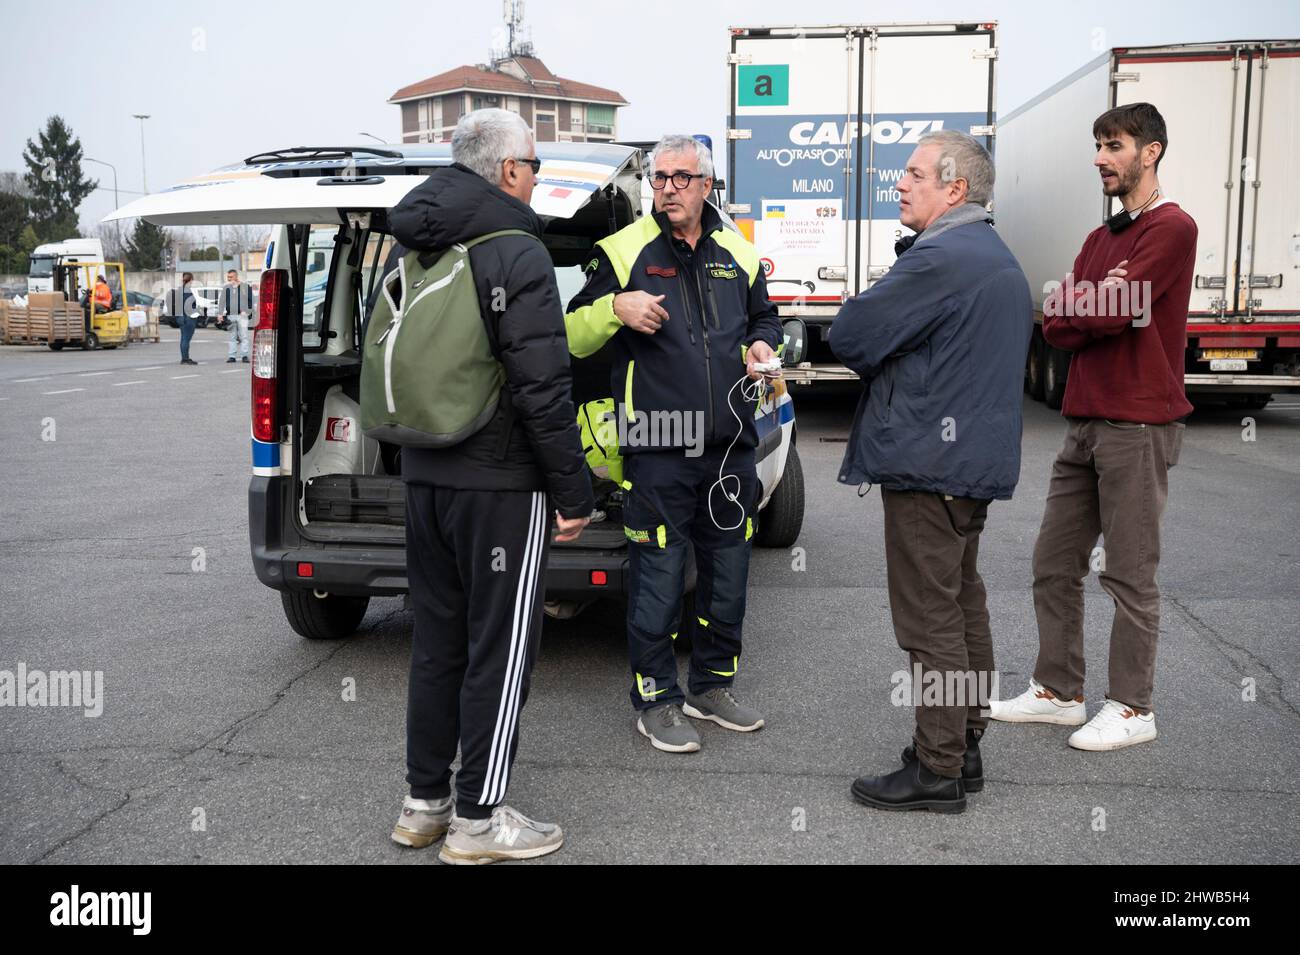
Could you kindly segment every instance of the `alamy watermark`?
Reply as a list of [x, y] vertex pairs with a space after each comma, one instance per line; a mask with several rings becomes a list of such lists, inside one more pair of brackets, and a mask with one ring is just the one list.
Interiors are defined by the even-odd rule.
[[998, 699], [999, 675], [996, 670], [926, 670], [918, 663], [914, 663], [910, 672], [906, 670], [895, 671], [889, 680], [893, 686], [890, 696], [891, 702], [894, 706], [930, 707], [979, 707], [986, 716], [992, 700]]
[[[621, 449], [636, 448], [684, 448], [686, 457], [698, 457], [703, 454], [706, 428], [704, 411], [664, 410], [628, 410], [627, 406], [619, 404], [617, 414], [617, 447]], [[602, 433], [615, 425], [609, 420], [611, 414], [607, 413], [602, 424]]]
[[64, 707], [83, 708], [85, 717], [98, 718], [103, 713], [103, 671], [58, 670], [48, 671], [28, 668], [25, 662], [18, 662], [16, 670], [0, 669], [0, 707]]
[[1109, 279], [1096, 283], [1087, 280], [1075, 281], [1073, 274], [1067, 274], [1065, 282], [1050, 281], [1044, 284], [1043, 314], [1047, 317], [1131, 317], [1133, 327], [1144, 327], [1150, 324], [1149, 306], [1152, 300], [1151, 281], [1128, 281]]

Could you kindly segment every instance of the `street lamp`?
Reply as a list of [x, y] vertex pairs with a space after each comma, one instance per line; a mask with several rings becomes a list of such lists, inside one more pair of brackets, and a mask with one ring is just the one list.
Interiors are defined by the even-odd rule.
[[145, 150], [144, 125], [144, 120], [150, 118], [150, 114], [131, 114], [140, 121], [141, 145], [142, 167], [142, 191], [146, 196], [148, 193], [146, 175]]
[[[118, 195], [118, 187], [116, 169], [114, 165], [110, 163], [92, 158], [83, 156], [85, 161], [107, 166], [112, 170], [114, 182], [114, 194], [115, 210], [121, 207]], [[114, 250], [116, 255], [121, 248], [121, 225], [120, 220], [115, 220], [113, 224], [118, 250]]]
[[109, 167], [113, 171], [114, 185], [115, 209], [119, 208], [120, 204], [118, 196], [118, 186], [115, 166], [107, 162], [83, 156], [84, 160], [90, 162], [104, 165]]
[[386, 141], [372, 134], [364, 132], [360, 132], [358, 135], [367, 137], [373, 139], [378, 142], [384, 145], [387, 145]]

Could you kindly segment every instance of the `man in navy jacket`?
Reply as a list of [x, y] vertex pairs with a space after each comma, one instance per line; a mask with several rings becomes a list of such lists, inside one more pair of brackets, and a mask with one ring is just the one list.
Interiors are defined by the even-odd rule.
[[901, 223], [918, 234], [899, 243], [899, 260], [877, 284], [844, 305], [831, 328], [830, 345], [838, 358], [867, 381], [838, 480], [853, 485], [868, 482], [881, 485], [891, 612], [898, 643], [909, 655], [916, 729], [913, 742], [902, 752], [903, 767], [889, 775], [859, 778], [851, 788], [858, 801], [883, 809], [965, 810], [965, 794], [983, 787], [978, 741], [987, 723], [987, 701], [992, 695], [993, 651], [984, 587], [977, 569], [978, 542], [991, 500], [1010, 498], [1019, 476], [1023, 372], [1032, 326], [1032, 305], [1026, 276], [992, 227], [987, 207], [995, 177], [990, 156], [974, 138], [948, 129], [922, 138], [899, 182]]

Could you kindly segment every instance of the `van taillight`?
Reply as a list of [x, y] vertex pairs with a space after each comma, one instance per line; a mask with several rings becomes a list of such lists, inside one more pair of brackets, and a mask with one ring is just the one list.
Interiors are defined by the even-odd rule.
[[252, 372], [252, 431], [254, 439], [263, 442], [274, 442], [278, 440], [277, 363], [277, 340], [279, 316], [283, 295], [287, 285], [287, 270], [267, 269], [262, 274], [259, 290], [259, 315], [252, 342], [253, 363]]

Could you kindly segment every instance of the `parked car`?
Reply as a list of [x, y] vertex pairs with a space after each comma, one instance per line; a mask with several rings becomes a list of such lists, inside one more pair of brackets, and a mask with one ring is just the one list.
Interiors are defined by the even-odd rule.
[[[387, 230], [386, 212], [425, 179], [428, 168], [451, 162], [447, 144], [412, 144], [389, 148], [318, 148], [269, 152], [205, 178], [204, 189], [175, 188], [125, 205], [113, 217], [141, 217], [160, 225], [275, 223], [259, 290], [263, 301], [253, 338], [252, 419], [253, 474], [249, 489], [250, 534], [255, 572], [264, 584], [280, 591], [285, 614], [293, 629], [309, 639], [347, 636], [361, 623], [371, 596], [406, 593], [405, 498], [400, 472], [400, 450], [360, 433], [359, 385], [363, 323], [393, 241]], [[542, 220], [562, 295], [573, 295], [595, 242], [642, 216], [643, 150], [610, 144], [537, 143], [542, 166], [531, 204]], [[628, 543], [621, 520], [622, 489], [611, 481], [596, 480], [598, 516], [576, 541], [552, 546], [546, 581], [546, 610], [554, 616], [570, 616], [600, 597], [625, 597]], [[769, 387], [756, 412], [758, 475], [762, 490], [755, 531], [755, 543], [784, 547], [794, 544], [803, 522], [804, 488], [797, 450], [793, 403], [783, 380]], [[799, 362], [807, 330], [797, 317], [786, 323], [786, 364]], [[602, 381], [599, 354], [573, 362], [575, 380]]]

